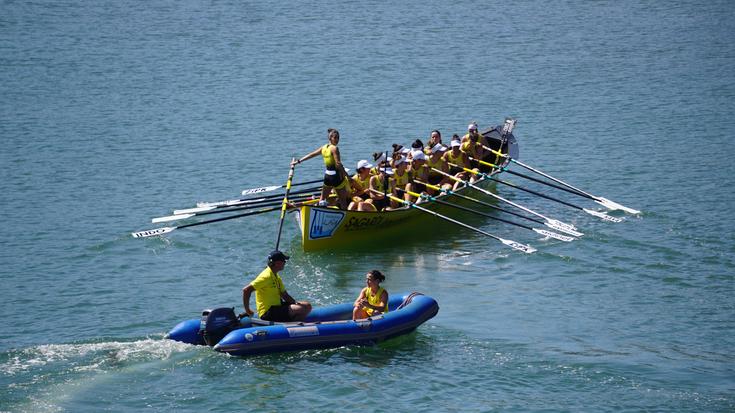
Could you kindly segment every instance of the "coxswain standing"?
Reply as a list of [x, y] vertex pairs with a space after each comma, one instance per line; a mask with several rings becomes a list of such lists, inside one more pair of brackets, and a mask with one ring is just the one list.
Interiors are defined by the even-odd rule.
[[326, 168], [324, 178], [322, 190], [320, 198], [319, 205], [325, 205], [328, 196], [333, 188], [338, 196], [339, 209], [347, 209], [349, 200], [349, 181], [348, 176], [341, 161], [338, 145], [340, 138], [339, 132], [335, 129], [329, 127], [328, 132], [328, 138], [329, 142], [310, 153], [295, 161], [291, 164], [297, 164], [321, 154]]

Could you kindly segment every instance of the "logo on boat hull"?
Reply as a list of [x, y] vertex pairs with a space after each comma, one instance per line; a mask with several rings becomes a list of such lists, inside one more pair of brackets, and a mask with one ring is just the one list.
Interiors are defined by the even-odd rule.
[[339, 226], [345, 216], [345, 212], [335, 211], [328, 211], [316, 209], [311, 209], [310, 225], [309, 230], [309, 238], [312, 239], [331, 237], [334, 232]]

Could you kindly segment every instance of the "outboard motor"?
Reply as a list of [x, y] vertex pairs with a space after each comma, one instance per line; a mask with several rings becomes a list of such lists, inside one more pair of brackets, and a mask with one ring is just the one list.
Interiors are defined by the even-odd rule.
[[230, 332], [240, 327], [240, 323], [236, 316], [233, 308], [219, 308], [212, 310], [203, 310], [199, 332], [207, 345], [212, 346], [216, 344]]

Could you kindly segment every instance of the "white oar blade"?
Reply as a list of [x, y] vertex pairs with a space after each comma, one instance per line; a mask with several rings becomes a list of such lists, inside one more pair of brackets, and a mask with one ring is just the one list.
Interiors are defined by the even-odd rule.
[[623, 219], [607, 215], [607, 214], [600, 212], [592, 210], [586, 209], [586, 207], [583, 211], [589, 214], [610, 222], [618, 223], [623, 221]]
[[242, 191], [240, 195], [250, 195], [255, 194], [272, 191], [284, 187], [281, 185], [279, 186], [272, 186], [256, 188], [248, 189]]
[[641, 211], [626, 207], [622, 205], [602, 197], [597, 197], [595, 201], [596, 202], [604, 206], [609, 209], [614, 210], [621, 210], [631, 214], [640, 214]]
[[532, 228], [533, 231], [544, 236], [552, 238], [566, 242], [570, 242], [574, 240], [575, 240], [575, 238], [559, 234], [549, 231], [542, 229]]
[[[194, 213], [204, 211], [221, 207], [238, 206], [263, 201], [269, 198], [258, 198], [256, 199], [252, 199], [242, 200], [238, 199], [215, 202], [211, 203], [203, 202], [197, 202], [197, 208], [210, 208], [208, 209], [202, 209], [201, 211], [194, 208], [181, 210], [177, 210], [181, 213]], [[178, 211], [174, 211], [175, 215]]]
[[168, 222], [189, 218], [194, 216], [196, 215], [192, 213], [193, 214], [170, 215], [172, 216], [159, 217], [152, 219], [152, 223], [157, 223]]
[[517, 250], [522, 251], [529, 254], [537, 251], [536, 249], [530, 246], [516, 242], [516, 241], [509, 240], [500, 238], [499, 240], [504, 244], [509, 246]]
[[174, 215], [182, 215], [195, 214], [197, 213], [209, 211], [214, 209], [217, 207], [211, 206], [203, 206], [199, 207], [186, 209], [176, 210], [172, 211]]
[[575, 231], [574, 227], [554, 219], [549, 219], [543, 224], [548, 227], [567, 234], [571, 235], [575, 237], [580, 237], [584, 235], [582, 232]]
[[136, 238], [141, 238], [146, 237], [157, 236], [165, 234], [170, 232], [176, 229], [176, 227], [165, 227], [149, 230], [137, 232], [133, 232], [131, 235]]

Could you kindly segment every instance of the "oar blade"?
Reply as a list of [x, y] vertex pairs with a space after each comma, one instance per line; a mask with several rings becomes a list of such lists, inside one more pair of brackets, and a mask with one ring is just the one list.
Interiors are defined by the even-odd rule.
[[187, 214], [175, 215], [160, 217], [154, 218], [152, 219], [152, 223], [156, 223], [169, 222], [178, 220], [185, 219], [195, 216], [195, 214], [191, 213], [192, 214]]
[[554, 219], [547, 219], [544, 223], [545, 226], [575, 237], [580, 237], [584, 235], [584, 234], [575, 230], [576, 228], [570, 225]]
[[181, 215], [194, 214], [209, 211], [214, 209], [218, 207], [215, 206], [208, 205], [206, 206], [199, 206], [195, 208], [182, 209], [178, 210], [174, 210], [173, 213], [175, 215]]
[[556, 239], [561, 241], [568, 242], [575, 240], [575, 238], [555, 233], [547, 230], [535, 228], [532, 228], [533, 231], [539, 234], [543, 235], [547, 237]]
[[631, 214], [640, 214], [641, 211], [626, 207], [622, 205], [608, 199], [601, 197], [597, 197], [594, 201], [604, 206], [609, 209], [614, 210], [621, 210]]
[[240, 195], [249, 195], [272, 191], [284, 187], [283, 185], [278, 185], [280, 186], [271, 186], [256, 188], [247, 189], [242, 191]]
[[163, 227], [155, 229], [130, 233], [135, 238], [142, 238], [146, 237], [159, 236], [171, 232], [177, 228], [175, 227]]
[[499, 239], [502, 243], [515, 249], [526, 253], [533, 253], [537, 251], [536, 249], [530, 246], [516, 242], [516, 241], [499, 238]]
[[619, 223], [623, 221], [623, 219], [611, 216], [601, 212], [597, 211], [591, 210], [584, 208], [583, 211], [589, 214], [610, 222]]

